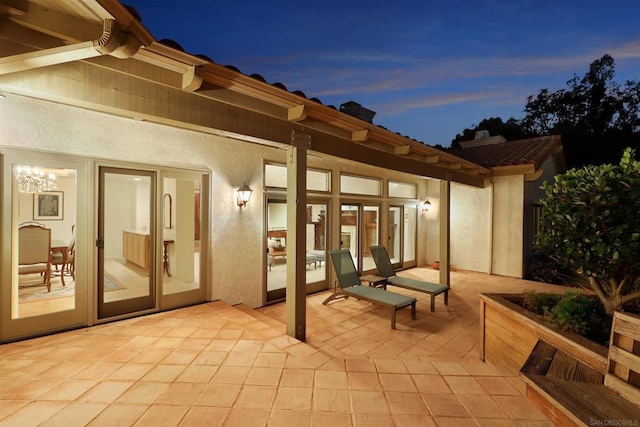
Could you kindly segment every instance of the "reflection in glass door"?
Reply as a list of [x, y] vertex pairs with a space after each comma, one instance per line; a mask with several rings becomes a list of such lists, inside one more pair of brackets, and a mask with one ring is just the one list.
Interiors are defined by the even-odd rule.
[[[266, 217], [266, 262], [267, 302], [282, 300], [286, 296], [287, 220], [287, 210], [286, 201], [281, 199], [268, 199]], [[328, 288], [327, 269], [326, 261], [327, 257], [326, 249], [327, 245], [327, 223], [326, 216], [328, 205], [322, 201], [308, 200], [306, 220], [306, 277], [307, 293], [317, 292]]]
[[[14, 218], [14, 229], [18, 234], [15, 250], [18, 254], [18, 306], [13, 310], [12, 318], [20, 318], [51, 313], [75, 308], [75, 272], [76, 182], [76, 170], [35, 166], [13, 165], [13, 178], [15, 182], [14, 202], [18, 207], [17, 214]], [[28, 183], [34, 181], [28, 178], [40, 174], [50, 178], [49, 188], [30, 188]], [[51, 262], [47, 268], [47, 261]], [[56, 299], [55, 304], [50, 301]]]
[[388, 234], [388, 238], [389, 244], [387, 248], [391, 262], [397, 268], [401, 262], [402, 235], [403, 229], [403, 209], [399, 206], [391, 206], [389, 209], [388, 225], [389, 229]]
[[118, 315], [140, 311], [155, 307], [155, 243], [156, 239], [155, 226], [156, 211], [155, 206], [156, 181], [155, 172], [107, 167], [100, 167], [99, 187], [98, 238], [96, 243], [98, 247], [98, 318], [102, 319]]
[[341, 208], [341, 249], [349, 249], [354, 260], [354, 263], [359, 271], [363, 272], [367, 272], [375, 269], [375, 264], [372, 256], [370, 252], [370, 246], [379, 244], [379, 206], [372, 205], [348, 204], [343, 204]]
[[406, 268], [416, 266], [416, 259], [415, 255], [416, 251], [417, 213], [417, 208], [414, 204], [404, 206], [391, 206], [389, 209], [389, 235], [388, 233], [389, 245], [388, 250], [391, 261], [395, 268]]
[[416, 250], [417, 228], [417, 205], [409, 205], [404, 206], [403, 237], [403, 247], [402, 260], [403, 268], [414, 267], [416, 266]]

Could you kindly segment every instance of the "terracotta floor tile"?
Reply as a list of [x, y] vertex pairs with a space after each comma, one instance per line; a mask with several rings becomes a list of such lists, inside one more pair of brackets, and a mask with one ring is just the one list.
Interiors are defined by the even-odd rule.
[[249, 367], [253, 366], [259, 353], [255, 352], [233, 351], [228, 354], [227, 358], [223, 361], [223, 366], [236, 366]]
[[431, 362], [429, 362], [418, 360], [402, 360], [410, 374], [438, 374], [438, 372], [435, 368]]
[[0, 421], [0, 426], [5, 426], [9, 427], [14, 426], [34, 426], [39, 425], [64, 408], [69, 403], [60, 401], [55, 402], [51, 401], [35, 401], [22, 406], [10, 415]]
[[197, 405], [204, 406], [227, 407], [232, 407], [241, 389], [241, 385], [223, 384], [216, 384], [212, 383], [205, 386], [199, 397], [196, 401]]
[[253, 366], [258, 367], [283, 368], [285, 367], [287, 355], [286, 353], [260, 352], [257, 357]]
[[454, 394], [421, 394], [429, 410], [434, 417], [448, 416], [463, 417], [471, 417]]
[[39, 397], [52, 389], [63, 381], [59, 379], [43, 379], [41, 380], [37, 380], [26, 382], [26, 383], [8, 391], [1, 396], [0, 395], [0, 400], [35, 400]]
[[485, 419], [475, 419], [476, 424], [480, 427], [516, 427], [517, 425], [513, 420], [507, 419], [495, 419], [487, 418]]
[[280, 387], [313, 387], [313, 384], [315, 372], [313, 369], [285, 368], [282, 372], [280, 383]]
[[475, 418], [486, 418], [505, 419], [510, 418], [503, 410], [490, 396], [473, 394], [457, 394], [458, 399], [466, 409], [471, 416]]
[[326, 389], [321, 389], [313, 388], [313, 412], [330, 412], [351, 413], [351, 405], [348, 390]]
[[346, 370], [350, 372], [373, 372], [373, 373], [377, 372], [376, 366], [374, 361], [370, 359], [346, 359]]
[[71, 379], [69, 380], [63, 380], [50, 390], [40, 396], [40, 399], [47, 401], [47, 400], [58, 401], [69, 401], [77, 399], [86, 392], [92, 388], [98, 383], [94, 380], [87, 380]]
[[493, 396], [494, 399], [511, 418], [521, 420], [545, 420], [547, 419], [535, 406], [530, 400], [523, 396]]
[[382, 390], [382, 386], [379, 375], [377, 373], [365, 372], [348, 372], [348, 383], [349, 389], [354, 390]]
[[196, 364], [211, 365], [218, 366], [222, 364], [228, 355], [228, 352], [220, 351], [203, 351], [193, 360], [192, 364]]
[[99, 383], [94, 387], [77, 399], [78, 402], [97, 403], [111, 403], [115, 401], [125, 392], [135, 384], [133, 381], [104, 381]]
[[342, 371], [329, 371], [315, 370], [314, 388], [335, 389], [347, 389], [347, 376], [346, 372]]
[[409, 414], [429, 416], [430, 414], [419, 393], [391, 392], [384, 392], [386, 400], [392, 414]]
[[379, 373], [389, 373], [404, 374], [408, 373], [407, 367], [405, 365], [402, 360], [388, 359], [376, 359], [375, 364]]
[[156, 365], [143, 377], [140, 379], [143, 381], [166, 382], [173, 382], [182, 372], [185, 368], [184, 365]]
[[268, 425], [271, 427], [281, 427], [304, 426], [309, 426], [311, 422], [311, 412], [305, 412], [282, 410], [273, 410], [271, 413]]
[[248, 367], [221, 366], [213, 377], [212, 382], [216, 383], [239, 384], [243, 384], [249, 372], [250, 368]]
[[198, 356], [199, 352], [191, 350], [177, 350], [170, 353], [162, 360], [161, 364], [174, 364], [185, 365], [190, 363]]
[[354, 414], [389, 414], [390, 412], [384, 393], [380, 391], [367, 391], [351, 390], [349, 393]]
[[412, 378], [417, 388], [421, 393], [440, 394], [453, 393], [449, 387], [444, 379], [439, 375], [411, 375]]
[[102, 427], [125, 426], [132, 426], [147, 410], [149, 406], [141, 405], [119, 404], [113, 404], [109, 406], [87, 425], [91, 427]]
[[59, 426], [82, 426], [87, 425], [109, 405], [105, 403], [72, 403], [59, 411], [40, 426], [42, 427]]
[[475, 425], [473, 418], [457, 417], [445, 417], [441, 416], [439, 417], [434, 417], [435, 422], [438, 426], [447, 427], [467, 427]]
[[222, 408], [201, 406], [197, 406], [191, 408], [185, 416], [181, 425], [188, 426], [198, 426], [221, 427], [228, 416], [230, 410], [227, 408]]
[[[408, 313], [400, 313], [398, 329], [390, 330], [387, 310], [349, 298], [328, 306], [321, 304], [329, 292], [310, 295], [307, 300], [307, 335], [305, 343], [284, 335], [285, 304], [275, 304], [256, 310], [233, 307], [218, 301], [0, 346], [0, 426], [40, 424], [45, 425], [139, 426], [176, 425], [253, 426], [331, 426], [455, 426], [460, 425], [549, 427], [553, 425], [524, 397], [525, 385], [513, 371], [479, 361], [478, 296], [480, 292], [528, 289], [530, 282], [454, 270], [451, 280], [457, 284], [450, 297], [450, 304], [429, 313], [427, 296], [399, 289], [399, 293], [415, 295], [419, 301], [418, 320], [408, 321]], [[437, 282], [439, 273], [426, 267], [400, 272], [409, 276]]]
[[493, 395], [507, 395], [518, 396], [522, 393], [514, 387], [511, 382], [508, 381], [502, 377], [488, 377], [478, 376], [474, 378], [480, 385], [488, 394]]
[[351, 427], [352, 425], [351, 418], [350, 414], [333, 413], [321, 412], [313, 412], [311, 419], [311, 427]]
[[274, 409], [298, 411], [311, 411], [312, 407], [312, 388], [292, 388], [282, 388], [278, 389], [273, 406]]
[[255, 409], [239, 408], [240, 407], [231, 409], [224, 427], [262, 427], [266, 426], [270, 415], [270, 411], [263, 409]]
[[121, 395], [117, 402], [123, 404], [145, 405], [149, 405], [156, 401], [159, 396], [169, 387], [169, 383], [163, 382], [138, 382]]
[[271, 409], [277, 389], [276, 387], [260, 386], [243, 386], [234, 406], [238, 408], [265, 409]]
[[177, 426], [190, 408], [189, 406], [168, 405], [154, 404], [141, 416], [137, 422], [133, 425], [137, 427], [148, 426], [152, 427], [161, 425], [172, 426]]
[[370, 414], [354, 414], [353, 418], [354, 420], [353, 427], [394, 427], [393, 418], [389, 415], [382, 415], [378, 414], [374, 415]]
[[283, 369], [279, 368], [257, 367], [252, 367], [249, 371], [244, 383], [248, 385], [259, 385], [276, 386], [279, 384], [281, 376]]
[[190, 405], [198, 400], [205, 387], [205, 384], [185, 383], [173, 383], [165, 390], [163, 394], [159, 396], [155, 403], [169, 405], [173, 404], [178, 405]]
[[443, 376], [444, 379], [449, 387], [453, 393], [458, 394], [486, 394], [486, 392], [479, 384], [474, 377], [470, 376]]
[[392, 414], [392, 418], [396, 427], [438, 427], [434, 419], [427, 415], [400, 414]]
[[217, 366], [201, 365], [195, 365], [191, 364], [186, 367], [178, 377], [175, 382], [207, 383], [209, 383], [219, 368]]
[[444, 375], [469, 375], [469, 372], [464, 368], [462, 364], [458, 362], [454, 362], [434, 361], [433, 364], [439, 374]]
[[111, 380], [138, 380], [143, 377], [147, 374], [153, 369], [155, 365], [148, 363], [128, 363], [123, 365], [107, 377]]

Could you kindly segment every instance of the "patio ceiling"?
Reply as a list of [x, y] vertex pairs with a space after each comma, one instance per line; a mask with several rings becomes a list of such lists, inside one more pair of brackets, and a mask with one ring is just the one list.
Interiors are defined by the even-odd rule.
[[[232, 68], [219, 65], [205, 57], [192, 55], [166, 43], [159, 43], [125, 6], [114, 0], [14, 0], [0, 5], [0, 85], [11, 91], [130, 117], [267, 145], [285, 147], [293, 145], [320, 153], [420, 176], [449, 180], [482, 188], [492, 174], [491, 170], [339, 111], [299, 92], [290, 92], [282, 84], [269, 84], [259, 76], [248, 76]], [[117, 95], [99, 98], [85, 90], [76, 90], [24, 81], [20, 73], [69, 63], [80, 60], [86, 74], [96, 75], [102, 71], [108, 77], [115, 73], [128, 78], [127, 88], [119, 87]], [[167, 108], [158, 97], [158, 86], [172, 97], [172, 103], [181, 102], [181, 108]], [[300, 140], [291, 136], [300, 132], [311, 137]], [[142, 92], [147, 98], [141, 106], [139, 99]], [[211, 113], [206, 117], [195, 107], [198, 103], [198, 108]]]

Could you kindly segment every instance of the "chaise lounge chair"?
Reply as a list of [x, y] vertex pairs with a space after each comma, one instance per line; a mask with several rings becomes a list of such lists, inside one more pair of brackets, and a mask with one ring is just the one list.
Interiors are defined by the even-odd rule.
[[396, 329], [396, 314], [397, 310], [411, 305], [411, 318], [415, 321], [415, 314], [416, 298], [411, 297], [399, 294], [373, 287], [362, 285], [349, 250], [331, 250], [329, 253], [338, 278], [339, 289], [337, 285], [333, 294], [322, 303], [325, 305], [333, 299], [353, 297], [357, 299], [364, 300], [391, 309], [392, 314], [391, 321], [391, 328]]
[[433, 312], [435, 308], [435, 296], [444, 293], [444, 299], [445, 305], [448, 305], [448, 293], [449, 287], [445, 285], [423, 281], [420, 280], [397, 276], [391, 262], [387, 251], [385, 247], [379, 245], [370, 247], [371, 252], [378, 271], [379, 275], [386, 278], [387, 285], [391, 285], [415, 291], [423, 292], [429, 294], [431, 298], [430, 310]]

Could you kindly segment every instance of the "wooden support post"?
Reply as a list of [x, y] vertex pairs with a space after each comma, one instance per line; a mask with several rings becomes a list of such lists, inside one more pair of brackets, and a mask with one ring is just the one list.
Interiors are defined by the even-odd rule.
[[306, 181], [307, 149], [290, 146], [287, 150], [287, 268], [286, 303], [286, 331], [288, 335], [302, 341], [306, 340]]
[[440, 180], [440, 237], [439, 241], [440, 247], [440, 256], [439, 283], [450, 287], [450, 185], [451, 185], [449, 180]]

